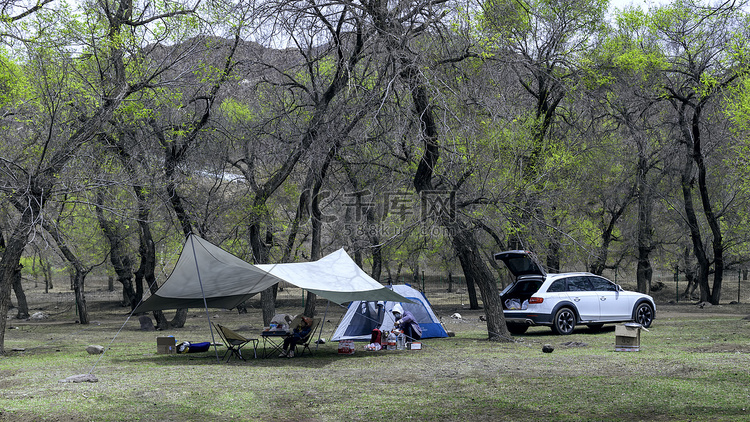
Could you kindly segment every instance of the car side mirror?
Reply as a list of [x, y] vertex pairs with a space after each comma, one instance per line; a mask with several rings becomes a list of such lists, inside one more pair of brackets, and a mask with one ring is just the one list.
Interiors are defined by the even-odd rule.
[[615, 284], [616, 290], [617, 291], [624, 291], [624, 290], [619, 284]]

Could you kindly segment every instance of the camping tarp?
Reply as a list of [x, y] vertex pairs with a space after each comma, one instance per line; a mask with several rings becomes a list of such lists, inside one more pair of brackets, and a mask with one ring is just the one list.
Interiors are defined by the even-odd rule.
[[448, 337], [447, 332], [435, 314], [428, 300], [422, 293], [408, 285], [395, 285], [389, 286], [396, 293], [407, 298], [411, 302], [387, 301], [355, 301], [351, 303], [331, 339], [333, 341], [347, 340], [364, 341], [369, 341], [373, 329], [380, 327], [384, 331], [392, 331], [395, 321], [391, 312], [395, 304], [400, 303], [404, 309], [412, 313], [422, 329], [422, 338], [431, 338]]
[[196, 235], [190, 235], [186, 240], [174, 269], [168, 278], [157, 291], [139, 305], [133, 312], [143, 312], [168, 309], [204, 307], [204, 297], [206, 307], [231, 309], [258, 293], [281, 281], [286, 281], [339, 304], [355, 300], [409, 300], [388, 289], [370, 277], [341, 249], [315, 262], [283, 264], [273, 264], [258, 266], [252, 265]]
[[343, 249], [340, 249], [314, 262], [274, 264], [265, 264], [256, 266], [272, 275], [338, 304], [346, 303], [357, 300], [375, 301], [384, 300], [408, 300], [373, 279], [359, 267]]

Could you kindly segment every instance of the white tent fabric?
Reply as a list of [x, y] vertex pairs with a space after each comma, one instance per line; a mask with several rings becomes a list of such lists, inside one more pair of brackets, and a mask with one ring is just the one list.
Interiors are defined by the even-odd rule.
[[355, 300], [408, 300], [386, 288], [363, 272], [342, 249], [315, 262], [265, 265], [258, 266], [252, 265], [196, 235], [190, 235], [187, 239], [173, 272], [157, 291], [137, 307], [133, 312], [143, 312], [168, 309], [204, 307], [231, 309], [258, 293], [283, 280], [314, 293], [339, 304]]
[[338, 304], [346, 303], [356, 300], [375, 301], [382, 300], [409, 301], [409, 300], [380, 284], [363, 271], [351, 258], [344, 249], [340, 249], [316, 261], [312, 262], [256, 265], [256, 267], [266, 271], [277, 278], [285, 280], [298, 287], [307, 290]]

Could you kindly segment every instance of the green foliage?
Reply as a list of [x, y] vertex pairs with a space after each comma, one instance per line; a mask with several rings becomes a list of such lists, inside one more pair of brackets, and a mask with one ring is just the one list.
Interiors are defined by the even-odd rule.
[[488, 0], [483, 3], [482, 11], [479, 17], [481, 25], [484, 30], [497, 33], [498, 39], [514, 42], [524, 41], [526, 35], [532, 28], [532, 18], [527, 5], [522, 2], [511, 0]]
[[750, 128], [750, 76], [744, 74], [736, 83], [729, 87], [725, 95], [723, 103], [724, 113], [733, 125], [735, 131], [746, 133]]
[[250, 106], [236, 99], [230, 98], [223, 100], [220, 106], [222, 113], [226, 115], [232, 121], [236, 123], [242, 123], [251, 121], [254, 119], [255, 113]]
[[10, 107], [15, 106], [17, 102], [24, 100], [28, 93], [29, 88], [28, 83], [29, 83], [21, 66], [17, 64], [6, 54], [5, 50], [0, 49], [0, 108]]

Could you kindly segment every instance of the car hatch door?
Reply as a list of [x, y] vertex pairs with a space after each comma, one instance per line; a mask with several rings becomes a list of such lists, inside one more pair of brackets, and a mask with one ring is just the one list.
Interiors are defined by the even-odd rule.
[[521, 276], [532, 275], [546, 276], [546, 273], [541, 265], [532, 253], [528, 251], [518, 250], [513, 250], [511, 251], [499, 252], [494, 255], [495, 259], [503, 261], [506, 266], [516, 278]]

